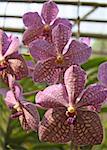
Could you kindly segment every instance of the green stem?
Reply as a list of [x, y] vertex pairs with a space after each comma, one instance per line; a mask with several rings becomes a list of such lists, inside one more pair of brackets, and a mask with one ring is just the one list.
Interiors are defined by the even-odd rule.
[[44, 90], [44, 88], [39, 89], [41, 90], [36, 90], [28, 92], [23, 93], [23, 96], [28, 96], [37, 94], [39, 91]]
[[4, 149], [6, 149], [8, 144], [8, 141], [11, 130], [11, 124], [10, 126], [11, 121], [10, 117], [9, 117], [6, 131], [4, 139]]
[[80, 150], [78, 149], [79, 147], [78, 146], [74, 146], [74, 150]]
[[70, 150], [73, 150], [74, 148], [74, 146], [71, 140], [70, 146]]

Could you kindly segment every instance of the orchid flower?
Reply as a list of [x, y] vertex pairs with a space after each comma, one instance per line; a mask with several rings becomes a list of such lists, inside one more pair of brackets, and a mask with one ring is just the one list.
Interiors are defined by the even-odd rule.
[[27, 29], [24, 33], [23, 37], [23, 41], [25, 45], [29, 45], [29, 43], [38, 38], [41, 38], [46, 39], [51, 42], [51, 34], [52, 30], [57, 24], [62, 23], [67, 26], [71, 29], [72, 27], [71, 23], [66, 19], [62, 18], [56, 18], [59, 10], [58, 9], [57, 5], [52, 1], [47, 1], [49, 2], [45, 2], [43, 5], [41, 13], [41, 17], [37, 12], [29, 12], [23, 15], [23, 21], [25, 25], [27, 28]]
[[87, 108], [90, 106], [96, 107], [103, 103], [107, 96], [107, 90], [103, 85], [99, 84], [100, 83], [90, 85], [85, 89], [84, 90], [84, 86], [86, 78], [86, 74], [84, 70], [79, 67], [81, 66], [73, 65], [67, 69], [64, 76], [64, 81], [65, 85], [61, 84], [58, 84], [52, 85], [48, 87], [43, 91], [38, 92], [36, 96], [36, 105], [41, 108], [46, 109], [48, 109], [45, 114], [40, 124], [39, 129], [39, 137], [41, 141], [57, 143], [65, 143], [71, 141], [76, 145], [94, 145], [99, 144], [102, 142], [103, 136], [103, 130], [100, 119], [96, 111], [93, 111]]
[[17, 80], [19, 80], [24, 77], [27, 76], [28, 72], [27, 66], [22, 56], [18, 53], [19, 45], [20, 45], [19, 43], [19, 39], [16, 37], [8, 37], [1, 29], [0, 31], [0, 75], [2, 79], [6, 80], [8, 75], [8, 74], [12, 74]]
[[34, 72], [34, 81], [37, 82], [43, 82], [54, 83], [58, 82], [60, 77], [62, 76], [63, 78], [63, 74], [67, 68], [71, 65], [76, 64], [81, 65], [79, 64], [85, 63], [90, 56], [91, 54], [91, 47], [86, 44], [83, 42], [76, 40], [72, 40], [69, 45], [68, 49], [65, 52], [65, 47], [66, 47], [70, 39], [71, 33], [71, 29], [66, 26], [62, 24], [59, 24], [53, 29], [52, 34], [53, 43], [50, 43], [45, 40], [39, 39], [32, 42], [31, 43], [29, 46], [32, 57], [37, 60], [37, 64], [36, 64]]
[[28, 132], [29, 131], [36, 131], [38, 130], [39, 120], [40, 120], [39, 118], [39, 114], [35, 105], [36, 104], [34, 104], [30, 102], [26, 101], [22, 94], [22, 90], [21, 86], [17, 85], [19, 84], [17, 83], [13, 80], [12, 76], [9, 76], [9, 83], [10, 89], [11, 90], [7, 91], [5, 98], [5, 102], [10, 109], [13, 113], [12, 112], [11, 117], [12, 119], [19, 118], [21, 126], [22, 126], [22, 128]]

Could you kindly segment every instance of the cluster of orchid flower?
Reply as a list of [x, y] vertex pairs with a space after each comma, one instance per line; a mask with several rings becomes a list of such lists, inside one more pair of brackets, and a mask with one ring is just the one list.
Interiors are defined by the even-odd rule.
[[[101, 64], [98, 73], [99, 83], [89, 85], [87, 88], [84, 88], [86, 80], [86, 72], [79, 66], [84, 63], [85, 63], [90, 56], [92, 51], [87, 38], [78, 40], [71, 38], [71, 33], [72, 25], [67, 19], [61, 18], [56, 18], [59, 10], [56, 4], [52, 1], [48, 1], [43, 4], [43, 7], [41, 12], [41, 16], [36, 12], [31, 12], [24, 14], [23, 21], [26, 27], [23, 37], [23, 43], [28, 46], [29, 52], [34, 60], [30, 63], [26, 63], [19, 51], [19, 38], [11, 36], [9, 37], [0, 29], [0, 76], [3, 80], [8, 86], [9, 90], [4, 91], [3, 89], [0, 90], [4, 97], [5, 102], [11, 111], [11, 118], [19, 118], [22, 127], [27, 131], [38, 131], [39, 139], [42, 141], [54, 143], [66, 143], [70, 141], [75, 145], [92, 145], [101, 144], [103, 137], [103, 129], [98, 113], [100, 111], [102, 103], [107, 99], [107, 75], [106, 77], [107, 69], [107, 63]], [[33, 80], [33, 81], [41, 83], [46, 82], [48, 86], [43, 91], [39, 91], [36, 95], [36, 99], [34, 104], [25, 100], [23, 96], [23, 91], [17, 80], [21, 80], [22, 78], [27, 76], [30, 76]], [[36, 108], [47, 109], [46, 113], [41, 121], [38, 112]]]

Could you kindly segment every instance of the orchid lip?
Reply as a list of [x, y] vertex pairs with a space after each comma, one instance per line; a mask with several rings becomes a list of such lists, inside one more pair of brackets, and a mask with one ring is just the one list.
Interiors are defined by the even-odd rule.
[[67, 123], [73, 124], [76, 118], [76, 114], [77, 116], [76, 112], [76, 108], [73, 106], [71, 105], [67, 108], [66, 115], [68, 117], [67, 121], [69, 122]]

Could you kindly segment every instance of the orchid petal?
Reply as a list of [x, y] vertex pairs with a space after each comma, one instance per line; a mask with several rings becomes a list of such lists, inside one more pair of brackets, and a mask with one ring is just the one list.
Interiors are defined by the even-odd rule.
[[79, 67], [81, 66], [73, 65], [67, 69], [65, 73], [64, 78], [65, 83], [69, 98], [69, 103], [74, 104], [76, 100], [76, 99], [81, 93], [83, 91], [86, 77], [86, 74], [84, 70]]
[[58, 24], [52, 31], [52, 39], [54, 44], [55, 44], [57, 52], [60, 53], [62, 53], [64, 48], [65, 47], [67, 43], [70, 38], [71, 34], [71, 32], [70, 28], [66, 26], [63, 24]]
[[27, 76], [28, 74], [28, 69], [26, 64], [22, 56], [20, 55], [19, 55], [15, 58], [13, 57], [12, 59], [12, 57], [9, 59], [8, 60], [10, 66], [13, 71], [13, 72], [10, 73], [14, 75], [15, 75], [16, 79], [19, 80], [22, 78]]
[[28, 76], [33, 78], [33, 77], [35, 66], [34, 62], [30, 61], [28, 61], [26, 62], [28, 69]]
[[61, 84], [55, 84], [57, 85], [52, 85], [48, 87], [43, 91], [38, 92], [36, 96], [36, 104], [40, 106], [40, 107], [47, 108], [52, 108], [64, 106], [68, 106], [68, 102], [67, 95], [66, 91], [65, 86], [64, 86]]
[[60, 108], [53, 109], [49, 109], [45, 114], [45, 115], [40, 124], [39, 129], [39, 137], [41, 141], [55, 143], [65, 143], [70, 141], [71, 139], [73, 127], [73, 125], [69, 125], [68, 121], [67, 123], [66, 109], [60, 107]]
[[11, 42], [11, 40], [6, 34], [6, 33], [1, 30], [0, 31], [0, 37], [1, 45], [0, 43], [1, 47], [0, 50], [1, 48], [0, 52], [0, 54], [1, 52], [0, 57], [3, 55], [4, 55], [8, 48]]
[[107, 96], [107, 89], [105, 89], [103, 85], [99, 84], [91, 84], [93, 85], [89, 85], [85, 91], [84, 89], [84, 91], [79, 102], [75, 105], [78, 107], [87, 106], [91, 105], [97, 107], [97, 105], [100, 106], [98, 105], [102, 103], [106, 100]]
[[56, 83], [58, 81], [60, 72], [60, 68], [56, 68], [55, 62], [55, 58], [50, 58], [44, 61], [41, 61], [36, 64], [34, 74], [34, 78], [35, 82], [41, 82]]
[[30, 49], [30, 52], [32, 56], [33, 57], [37, 59], [38, 60], [44, 60], [49, 58], [50, 57], [55, 56], [55, 52], [56, 54], [55, 49], [55, 48], [53, 44], [49, 43], [45, 40], [37, 39], [39, 40], [36, 40], [30, 43], [32, 44], [29, 45]]
[[14, 94], [11, 90], [7, 92], [6, 95], [5, 100], [4, 98], [6, 105], [10, 108], [12, 108], [17, 102], [16, 98], [15, 98]]
[[8, 78], [9, 88], [12, 89], [15, 82], [15, 78], [10, 74], [8, 74]]
[[101, 144], [103, 137], [103, 130], [99, 116], [98, 117], [97, 113], [90, 111], [84, 111], [80, 110], [82, 111], [79, 110], [77, 116], [77, 117], [74, 122], [73, 134], [72, 138], [72, 142], [76, 145], [92, 145]]
[[34, 25], [36, 26], [31, 26], [24, 32], [23, 37], [23, 42], [25, 45], [29, 45], [30, 43], [31, 42], [36, 39], [40, 37], [40, 35], [41, 37], [43, 33], [43, 29], [44, 25], [43, 24], [39, 26], [36, 24]]
[[69, 44], [69, 49], [68, 50], [65, 54], [64, 56], [65, 60], [69, 61], [69, 64], [80, 64], [85, 63], [90, 56], [91, 55], [91, 51], [92, 51], [91, 47], [90, 47], [84, 43], [74, 40], [73, 39], [70, 45]]
[[38, 26], [39, 26], [43, 25], [42, 20], [38, 13], [36, 12], [27, 12], [29, 13], [25, 13], [23, 16], [23, 21], [25, 25], [25, 26], [29, 27], [30, 26], [34, 26], [36, 24]]
[[29, 102], [23, 102], [22, 105], [23, 115], [19, 116], [19, 118], [21, 125], [22, 126], [24, 130], [28, 131], [32, 130], [33, 131], [37, 131], [39, 123], [40, 120], [38, 111], [37, 110], [35, 105]]
[[101, 108], [102, 104], [98, 104], [93, 106], [91, 105], [90, 105], [86, 108], [88, 108], [88, 110], [99, 112], [101, 111]]
[[19, 40], [17, 37], [14, 37], [12, 40], [12, 41], [8, 49], [4, 55], [4, 57], [5, 57], [12, 54], [17, 51], [18, 51], [19, 45], [20, 45]]
[[15, 119], [22, 115], [23, 114], [20, 110], [19, 112], [12, 113], [10, 116], [11, 119]]
[[0, 30], [0, 61], [2, 56], [3, 58], [2, 49], [2, 42], [3, 32], [4, 31]]
[[81, 42], [86, 44], [86, 45], [90, 46], [90, 38], [86, 37], [87, 38], [81, 38], [80, 40]]
[[99, 67], [98, 74], [98, 78], [100, 82], [102, 82], [107, 88], [107, 62], [102, 63]]
[[41, 13], [41, 15], [44, 20], [46, 24], [50, 24], [56, 17], [58, 13], [58, 10], [59, 12], [57, 5], [52, 1], [48, 1], [50, 2], [45, 2], [43, 5]]
[[14, 77], [10, 74], [8, 74], [8, 81], [9, 87], [13, 92], [14, 90], [15, 97], [18, 99], [22, 98], [22, 87], [16, 82]]

